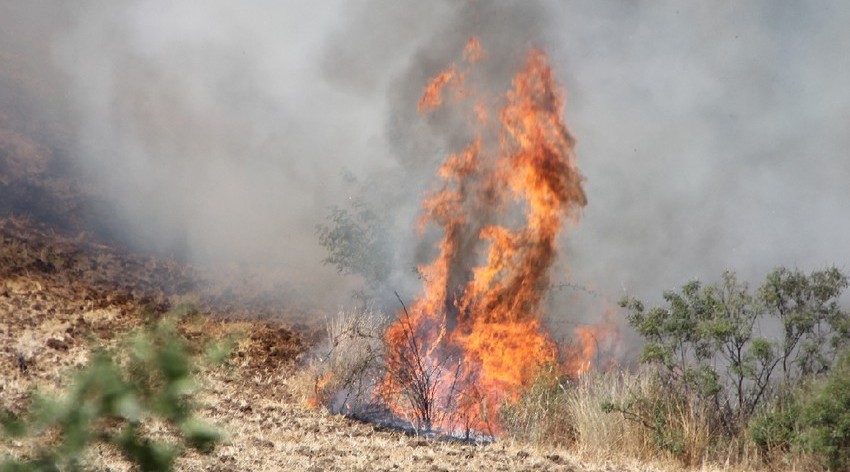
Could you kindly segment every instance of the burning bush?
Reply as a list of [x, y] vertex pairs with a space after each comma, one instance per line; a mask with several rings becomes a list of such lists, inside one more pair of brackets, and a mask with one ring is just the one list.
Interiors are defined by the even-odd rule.
[[[421, 227], [434, 223], [442, 230], [438, 257], [430, 264], [419, 269], [426, 283], [423, 293], [387, 332], [389, 371], [382, 384], [383, 391], [398, 392], [410, 391], [413, 377], [426, 382], [416, 388], [419, 399], [389, 405], [400, 415], [418, 418], [426, 427], [434, 426], [435, 414], [423, 411], [423, 403], [433, 403], [435, 398], [445, 398], [448, 411], [461, 408], [459, 415], [442, 413], [440, 428], [453, 431], [463, 426], [452, 421], [474, 418], [473, 430], [493, 431], [497, 411], [506, 399], [515, 399], [532, 378], [535, 368], [558, 358], [556, 348], [542, 326], [541, 317], [551, 267], [556, 258], [556, 242], [564, 221], [587, 203], [573, 153], [573, 139], [562, 120], [565, 95], [554, 78], [544, 51], [531, 49], [509, 92], [491, 103], [471, 93], [480, 87], [474, 80], [474, 65], [487, 56], [475, 38], [467, 44], [462, 65], [452, 65], [432, 80], [419, 103], [421, 113], [428, 114], [448, 101], [469, 111], [475, 130], [469, 145], [459, 152], [449, 155], [438, 171], [442, 184], [425, 198]], [[493, 106], [498, 106], [498, 121], [491, 120]], [[468, 399], [455, 392], [472, 393]]]
[[[557, 368], [572, 375], [587, 369], [595, 353], [599, 333], [593, 325], [581, 327], [582, 347], [561, 354], [543, 324], [543, 306], [550, 284], [549, 274], [557, 256], [557, 242], [566, 221], [575, 221], [587, 201], [573, 151], [574, 141], [563, 120], [565, 92], [555, 79], [546, 54], [535, 47], [529, 51], [507, 91], [491, 90], [492, 78], [479, 76], [477, 64], [488, 58], [477, 38], [469, 39], [461, 59], [433, 77], [419, 101], [419, 113], [430, 123], [444, 122], [450, 115], [467, 119], [456, 134], [466, 134], [469, 143], [449, 155], [437, 169], [438, 185], [425, 194], [419, 232], [438, 229], [437, 253], [431, 263], [416, 268], [425, 288], [409, 307], [403, 307], [384, 334], [384, 371], [375, 394], [397, 415], [419, 428], [458, 432], [499, 433], [498, 412], [502, 405], [517, 400], [540, 366], [567, 362]], [[334, 211], [331, 224], [319, 227], [320, 239], [332, 255], [325, 261], [336, 265], [340, 271], [362, 274], [373, 288], [386, 278], [386, 266], [372, 263], [380, 238], [374, 229], [379, 227], [375, 213], [358, 206], [353, 212]], [[332, 367], [316, 378], [325, 391], [342, 381]]]

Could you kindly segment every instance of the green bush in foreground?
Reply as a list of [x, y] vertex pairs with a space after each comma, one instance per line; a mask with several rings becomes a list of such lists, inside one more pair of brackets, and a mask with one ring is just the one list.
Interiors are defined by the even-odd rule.
[[[23, 415], [3, 414], [0, 444], [10, 438], [32, 439], [49, 434], [56, 439], [27, 459], [6, 458], [0, 465], [0, 471], [63, 470], [78, 470], [82, 468], [81, 459], [86, 449], [95, 443], [114, 444], [124, 457], [143, 471], [170, 470], [181, 449], [172, 445], [146, 437], [143, 433], [143, 426], [150, 421], [161, 421], [178, 432], [185, 444], [202, 452], [210, 451], [220, 438], [220, 432], [194, 417], [191, 396], [196, 387], [192, 374], [193, 362], [189, 345], [178, 335], [176, 325], [181, 313], [172, 313], [131, 334], [117, 349], [96, 349], [86, 367], [75, 374], [72, 384], [59, 399], [37, 397]], [[217, 361], [223, 360], [223, 351], [215, 347]]]

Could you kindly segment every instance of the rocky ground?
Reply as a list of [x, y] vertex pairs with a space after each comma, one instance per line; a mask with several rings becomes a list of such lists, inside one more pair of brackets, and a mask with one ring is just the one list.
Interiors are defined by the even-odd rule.
[[[300, 359], [319, 338], [322, 327], [310, 322], [312, 314], [294, 313], [267, 303], [253, 303], [232, 287], [218, 288], [198, 271], [178, 262], [136, 255], [125, 250], [91, 242], [87, 236], [61, 234], [23, 219], [7, 218], [0, 222], [0, 408], [22, 410], [34, 388], [46, 393], [60, 391], [75, 368], [85, 365], [92, 343], [109, 344], [132, 328], [180, 303], [193, 303], [198, 313], [183, 319], [180, 330], [190, 340], [236, 334], [240, 340], [226, 364], [201, 371], [202, 392], [198, 396], [202, 416], [227, 433], [226, 439], [208, 455], [190, 452], [179, 460], [177, 469], [198, 471], [357, 470], [543, 470], [588, 471], [647, 470], [645, 466], [624, 467], [620, 465], [582, 463], [565, 451], [546, 450], [500, 441], [488, 445], [423, 437], [386, 429], [306, 407], [297, 371]], [[131, 470], [116, 451], [104, 446], [95, 446], [85, 460], [92, 470]], [[0, 438], [0, 455], [26, 456], [32, 444]], [[148, 433], [168, 438], [170, 433], [153, 425]]]

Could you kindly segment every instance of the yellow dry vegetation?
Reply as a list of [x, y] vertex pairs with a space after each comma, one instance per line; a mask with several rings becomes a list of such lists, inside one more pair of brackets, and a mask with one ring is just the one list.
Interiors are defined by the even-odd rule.
[[[487, 471], [494, 470], [563, 471], [567, 472], [677, 470], [675, 463], [634, 463], [611, 451], [604, 431], [598, 431], [599, 448], [582, 451], [506, 440], [485, 444], [418, 436], [363, 423], [305, 405], [313, 380], [300, 361], [323, 328], [319, 322], [294, 329], [284, 322], [272, 323], [268, 312], [259, 320], [232, 308], [216, 308], [209, 293], [190, 290], [171, 292], [168, 287], [198, 274], [174, 262], [141, 258], [104, 245], [85, 243], [78, 238], [66, 238], [22, 220], [0, 220], [0, 348], [0, 407], [19, 412], [25, 407], [34, 389], [47, 394], [58, 393], [68, 385], [73, 370], [85, 365], [93, 345], [114, 345], [125, 333], [168, 310], [169, 306], [189, 300], [197, 303], [195, 312], [181, 319], [178, 331], [192, 343], [233, 336], [238, 340], [226, 363], [213, 367], [199, 367], [200, 392], [196, 397], [199, 415], [225, 432], [225, 440], [207, 455], [190, 450], [176, 462], [178, 471], [275, 471], [378, 470]], [[131, 465], [109, 446], [97, 445], [89, 449], [84, 462], [94, 470], [131, 471]], [[0, 439], [0, 456], [22, 457], [55, 438], [48, 435], [35, 442]], [[177, 442], [174, 432], [156, 421], [146, 423], [143, 432], [151, 438]]]

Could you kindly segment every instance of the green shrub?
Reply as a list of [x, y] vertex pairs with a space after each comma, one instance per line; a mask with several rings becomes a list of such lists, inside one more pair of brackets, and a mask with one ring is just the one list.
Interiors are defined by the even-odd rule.
[[0, 443], [11, 438], [36, 441], [40, 437], [54, 438], [27, 459], [7, 459], [0, 464], [0, 471], [47, 470], [79, 470], [84, 452], [94, 443], [114, 444], [124, 457], [143, 471], [170, 470], [180, 451], [177, 447], [146, 437], [142, 432], [146, 423], [159, 419], [180, 435], [185, 444], [202, 452], [210, 451], [221, 436], [219, 432], [195, 417], [191, 397], [196, 388], [193, 378], [193, 356], [189, 345], [177, 332], [176, 324], [182, 313], [172, 313], [131, 334], [114, 349], [95, 349], [87, 366], [75, 374], [71, 386], [57, 399], [38, 395], [28, 409], [21, 415], [3, 414]]
[[850, 470], [850, 349], [835, 366], [824, 380], [816, 385], [810, 395], [807, 395], [800, 408], [799, 425], [801, 447], [806, 451], [822, 457], [824, 464], [833, 470]]
[[751, 419], [748, 428], [749, 439], [754, 443], [765, 457], [773, 457], [786, 454], [792, 450], [798, 442], [797, 422], [800, 412], [799, 398], [804, 389], [799, 385], [795, 391], [778, 398]]
[[322, 263], [334, 266], [340, 274], [347, 275], [355, 274], [362, 277], [367, 286], [367, 291], [354, 294], [368, 302], [383, 287], [391, 273], [390, 254], [391, 246], [388, 239], [389, 229], [389, 222], [386, 216], [375, 210], [360, 195], [350, 200], [348, 208], [332, 206], [325, 222], [317, 225], [316, 230], [320, 244], [327, 250], [328, 254]]
[[772, 404], [753, 417], [748, 428], [750, 438], [767, 458], [793, 460], [793, 455], [808, 455], [822, 466], [831, 470], [850, 470], [850, 351], [849, 349], [825, 376], [798, 384], [790, 391], [774, 400]]
[[[679, 291], [664, 292], [665, 306], [646, 308], [642, 301], [626, 297], [620, 305], [628, 309], [628, 322], [647, 341], [641, 357], [642, 362], [657, 366], [668, 384], [686, 396], [695, 395], [712, 404], [727, 435], [734, 436], [746, 426], [753, 415], [777, 389], [828, 371], [835, 356], [847, 343], [847, 329], [850, 324], [850, 314], [839, 307], [838, 300], [848, 284], [848, 277], [833, 267], [808, 274], [779, 267], [768, 275], [764, 284], [753, 293], [746, 283], [739, 282], [734, 273], [725, 272], [720, 284], [704, 285], [698, 281], [687, 282]], [[772, 325], [780, 327], [782, 335], [777, 340], [759, 336], [760, 328]]]
[[[618, 412], [653, 432], [657, 449], [679, 455], [680, 451], [697, 450], [692, 447], [680, 448], [682, 437], [675, 425], [690, 423], [670, 421], [679, 412], [700, 412], [707, 422], [710, 444], [706, 451], [712, 455], [722, 451], [742, 459], [749, 449], [747, 443], [756, 446], [764, 458], [788, 460], [789, 453], [822, 458], [826, 466], [846, 469], [848, 452], [850, 388], [848, 368], [834, 365], [836, 357], [850, 343], [850, 314], [839, 306], [839, 300], [848, 283], [848, 277], [834, 267], [807, 273], [780, 267], [771, 272], [758, 290], [751, 290], [746, 283], [738, 281], [734, 273], [725, 272], [719, 284], [686, 283], [680, 290], [664, 292], [664, 305], [649, 308], [639, 299], [625, 298], [620, 305], [628, 310], [628, 322], [646, 341], [640, 360], [656, 369], [668, 393], [661, 398], [637, 396], [628, 401], [607, 405], [608, 412]], [[763, 337], [760, 333], [776, 327], [779, 335], [774, 338]]]

